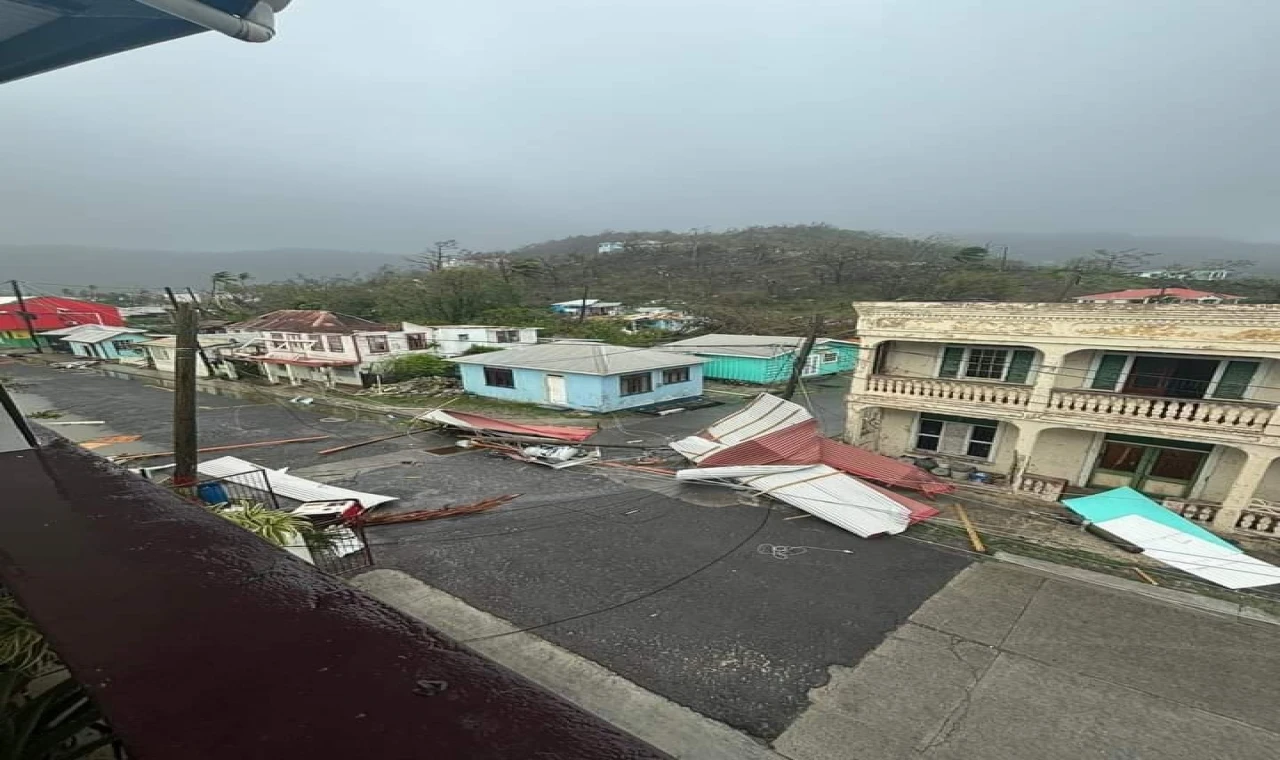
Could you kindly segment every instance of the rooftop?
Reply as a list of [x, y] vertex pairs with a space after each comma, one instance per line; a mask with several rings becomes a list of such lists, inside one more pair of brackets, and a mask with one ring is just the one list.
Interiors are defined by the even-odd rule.
[[140, 335], [145, 334], [146, 330], [120, 327], [107, 327], [95, 325], [80, 325], [73, 328], [65, 328], [58, 330], [44, 332], [40, 335], [59, 337], [65, 340], [81, 343], [98, 343], [117, 338], [123, 335]]
[[580, 374], [609, 375], [671, 367], [696, 365], [703, 362], [698, 358], [659, 351], [599, 343], [566, 341], [506, 350], [452, 359], [455, 363], [499, 367], [547, 370]]
[[1242, 300], [1247, 297], [1179, 287], [1169, 287], [1167, 288], [1138, 288], [1097, 294], [1074, 296], [1078, 300], [1134, 300], [1152, 298], [1168, 298], [1188, 300], [1207, 299]]
[[229, 326], [235, 331], [256, 331], [306, 333], [335, 333], [344, 334], [363, 331], [387, 331], [386, 325], [358, 317], [330, 311], [316, 310], [278, 310]]

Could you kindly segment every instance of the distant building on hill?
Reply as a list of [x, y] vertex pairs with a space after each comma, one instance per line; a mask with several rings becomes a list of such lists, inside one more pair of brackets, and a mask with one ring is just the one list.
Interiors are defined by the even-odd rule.
[[1073, 299], [1076, 303], [1125, 303], [1129, 304], [1162, 303], [1237, 304], [1247, 297], [1199, 290], [1182, 287], [1168, 287], [1166, 288], [1142, 288], [1078, 296]]

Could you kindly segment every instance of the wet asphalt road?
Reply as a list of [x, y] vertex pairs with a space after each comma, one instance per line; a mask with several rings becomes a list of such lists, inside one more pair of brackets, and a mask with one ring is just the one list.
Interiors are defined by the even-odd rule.
[[[521, 493], [522, 497], [494, 512], [447, 521], [384, 526], [369, 530], [379, 566], [406, 572], [597, 662], [644, 687], [761, 738], [775, 738], [808, 704], [808, 690], [827, 681], [829, 666], [855, 664], [969, 562], [965, 558], [908, 540], [862, 540], [815, 518], [789, 519], [801, 513], [774, 502], [742, 503], [735, 493], [704, 486], [690, 487], [599, 469], [549, 470], [476, 451], [449, 455], [427, 453], [452, 441], [429, 432], [321, 458], [317, 450], [394, 431], [375, 415], [333, 414], [265, 398], [238, 399], [201, 394], [199, 398], [202, 446], [328, 434], [332, 440], [231, 452], [244, 459], [341, 485], [400, 497], [396, 510], [460, 504], [504, 493]], [[172, 394], [138, 381], [6, 364], [0, 372], [29, 385], [22, 403], [108, 423], [111, 433], [143, 436], [135, 445], [168, 450]], [[621, 434], [661, 438], [690, 434], [733, 408], [722, 407], [661, 418], [626, 419]], [[806, 548], [776, 559], [769, 546]], [[76, 427], [77, 441], [89, 434]]]

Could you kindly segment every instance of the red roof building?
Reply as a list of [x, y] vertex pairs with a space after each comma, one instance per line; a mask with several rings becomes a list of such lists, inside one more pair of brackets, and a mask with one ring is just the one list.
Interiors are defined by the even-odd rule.
[[[36, 296], [25, 299], [27, 313], [32, 315], [32, 326], [37, 333], [79, 325], [93, 325], [123, 327], [125, 322], [117, 307], [89, 301], [53, 296]], [[16, 297], [0, 297], [0, 348], [29, 347], [35, 346], [21, 313]]]
[[1238, 303], [1247, 297], [1198, 290], [1182, 287], [1169, 287], [1165, 288], [1137, 288], [1105, 293], [1078, 296], [1073, 299], [1077, 303], [1203, 303], [1207, 304]]

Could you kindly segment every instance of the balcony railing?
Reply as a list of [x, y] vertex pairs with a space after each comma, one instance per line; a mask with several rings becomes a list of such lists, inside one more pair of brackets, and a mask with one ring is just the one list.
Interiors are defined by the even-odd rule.
[[875, 394], [1012, 407], [1025, 407], [1029, 402], [1031, 390], [1030, 386], [945, 379], [907, 377], [884, 375], [873, 375], [868, 380], [867, 391]]
[[1080, 415], [1113, 420], [1129, 420], [1141, 423], [1161, 423], [1246, 432], [1261, 432], [1271, 419], [1276, 406], [1244, 402], [1203, 399], [1159, 398], [1080, 390], [1053, 390], [1050, 395], [1047, 413], [1052, 414]]

